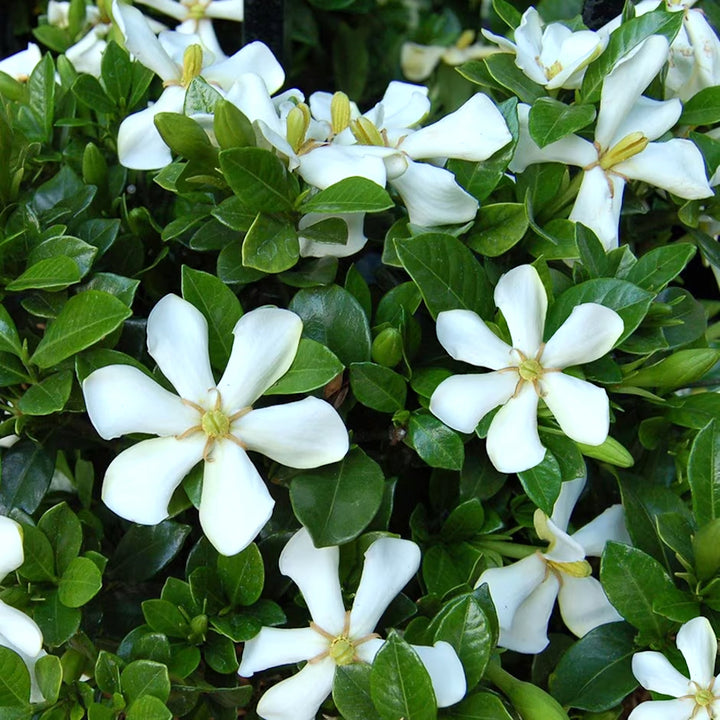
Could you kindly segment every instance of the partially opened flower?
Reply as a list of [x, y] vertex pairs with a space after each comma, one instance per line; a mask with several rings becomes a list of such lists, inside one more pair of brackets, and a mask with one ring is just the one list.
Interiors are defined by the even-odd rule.
[[622, 621], [621, 617], [609, 602], [599, 581], [591, 576], [591, 568], [585, 557], [600, 556], [608, 540], [631, 543], [625, 525], [622, 505], [613, 505], [572, 535], [567, 534], [568, 519], [585, 485], [585, 477], [564, 483], [550, 517], [537, 508], [533, 517], [537, 536], [549, 543], [546, 551], [536, 553], [505, 567], [487, 569], [479, 578], [477, 586], [487, 583], [497, 613], [500, 630], [498, 645], [523, 653], [539, 653], [548, 645], [547, 626], [557, 597], [563, 622], [579, 638], [601, 624]]
[[683, 625], [677, 633], [676, 644], [686, 662], [690, 678], [683, 675], [660, 653], [655, 651], [646, 651], [634, 654], [632, 661], [633, 674], [644, 688], [677, 699], [641, 702], [630, 714], [629, 720], [713, 720], [720, 717], [720, 677], [715, 676], [714, 670], [717, 653], [717, 639], [709, 621], [704, 617], [696, 617]]
[[575, 307], [567, 319], [547, 342], [543, 342], [547, 295], [537, 272], [531, 265], [522, 265], [504, 274], [496, 286], [494, 298], [507, 323], [512, 341], [512, 347], [494, 334], [480, 317], [472, 311], [459, 309], [438, 313], [437, 337], [452, 358], [493, 370], [489, 373], [451, 376], [440, 383], [431, 397], [430, 411], [455, 430], [472, 433], [481, 419], [497, 406], [501, 406], [491, 423], [487, 436], [487, 452], [493, 465], [502, 472], [520, 472], [541, 463], [546, 451], [538, 437], [537, 408], [540, 398], [544, 401], [567, 436], [583, 444], [598, 445], [605, 441], [609, 430], [609, 402], [605, 390], [579, 378], [560, 372], [564, 368], [593, 361], [608, 353], [623, 332], [623, 320], [614, 310], [595, 303], [585, 303]]
[[348, 450], [347, 432], [336, 410], [325, 401], [312, 397], [286, 404], [255, 409], [251, 406], [293, 363], [302, 330], [301, 319], [290, 311], [267, 306], [244, 314], [234, 328], [235, 339], [228, 365], [219, 383], [214, 380], [208, 355], [208, 331], [206, 319], [193, 305], [174, 295], [167, 295], [151, 311], [147, 324], [148, 351], [179, 395], [167, 391], [140, 370], [126, 365], [110, 365], [97, 370], [84, 379], [83, 390], [90, 419], [103, 438], [110, 439], [130, 433], [149, 433], [160, 437], [143, 441], [122, 452], [107, 468], [102, 491], [103, 502], [121, 517], [143, 524], [156, 524], [166, 518], [169, 499], [185, 475], [201, 460], [205, 460], [199, 520], [208, 539], [222, 554], [233, 555], [248, 545], [270, 517], [274, 503], [246, 451], [256, 451], [293, 468], [312, 468], [340, 460]]
[[[43, 639], [40, 629], [33, 620], [19, 610], [6, 604], [0, 600], [0, 645], [13, 650], [23, 659], [29, 671], [31, 680], [31, 702], [43, 702], [44, 698], [37, 683], [34, 670], [35, 664], [39, 658], [46, 654], [42, 647]], [[10, 518], [0, 515], [0, 584], [8, 573], [12, 572], [21, 566], [24, 560], [22, 533], [20, 525]]]
[[[358, 662], [371, 663], [384, 642], [373, 632], [381, 616], [391, 601], [417, 572], [420, 562], [420, 550], [414, 542], [385, 536], [375, 541], [366, 552], [362, 575], [351, 611], [345, 611], [338, 576], [339, 550], [337, 546], [316, 549], [307, 530], [302, 529], [291, 538], [280, 555], [280, 571], [298, 584], [313, 620], [309, 627], [293, 629], [262, 628], [259, 634], [245, 643], [239, 674], [245, 678], [270, 667], [308, 661], [301, 671], [268, 689], [258, 703], [257, 713], [266, 720], [313, 720], [321, 704], [331, 692], [336, 667]], [[452, 646], [443, 641], [432, 646], [413, 646], [428, 670], [439, 708], [458, 702], [465, 695], [466, 683], [463, 668]]]
[[43, 57], [38, 46], [33, 43], [28, 43], [27, 49], [18, 52], [4, 59], [0, 60], [0, 72], [3, 72], [17, 80], [24, 82], [29, 78], [33, 70]]

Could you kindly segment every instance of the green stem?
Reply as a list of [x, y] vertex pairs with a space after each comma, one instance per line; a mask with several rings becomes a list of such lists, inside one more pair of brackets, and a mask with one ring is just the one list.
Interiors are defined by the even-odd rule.
[[512, 542], [492, 540], [484, 540], [475, 544], [480, 549], [487, 550], [496, 552], [506, 557], [517, 559], [522, 559], [537, 552], [540, 549], [535, 546], [528, 545]]

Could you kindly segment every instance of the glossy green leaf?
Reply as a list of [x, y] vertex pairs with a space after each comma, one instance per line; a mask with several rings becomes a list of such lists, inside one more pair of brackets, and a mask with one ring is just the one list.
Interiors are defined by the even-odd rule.
[[56, 579], [53, 549], [46, 535], [38, 528], [31, 526], [24, 526], [23, 533], [24, 560], [19, 570], [20, 575], [28, 580], [37, 582], [46, 581], [54, 582]]
[[63, 671], [60, 658], [54, 655], [47, 654], [39, 658], [35, 665], [35, 673], [40, 690], [47, 703], [54, 704], [57, 700], [60, 692], [63, 676]]
[[354, 663], [343, 666], [338, 666], [335, 671], [332, 694], [336, 706], [345, 720], [380, 720], [380, 716], [374, 706], [370, 693], [370, 684], [371, 666], [364, 663]]
[[81, 523], [76, 514], [63, 502], [53, 507], [43, 514], [37, 525], [38, 529], [42, 531], [49, 540], [53, 550], [57, 572], [60, 574], [64, 573], [70, 563], [80, 552], [83, 536]]
[[720, 122], [720, 87], [716, 86], [710, 86], [702, 89], [684, 102], [682, 115], [678, 121], [679, 124], [696, 126], [703, 125], [713, 125]]
[[17, 406], [25, 415], [36, 416], [48, 415], [62, 410], [67, 402], [71, 391], [73, 376], [71, 371], [62, 371], [49, 376], [36, 385], [31, 385], [20, 399]]
[[529, 221], [524, 203], [496, 203], [482, 206], [479, 210], [473, 230], [467, 239], [468, 246], [480, 254], [491, 257], [496, 257], [506, 252], [522, 239], [529, 226]]
[[242, 260], [244, 266], [268, 273], [278, 273], [293, 267], [299, 259], [299, 241], [296, 229], [289, 221], [265, 214], [259, 213], [253, 222], [246, 235], [242, 246]]
[[684, 269], [695, 253], [695, 246], [688, 243], [675, 243], [670, 245], [656, 247], [641, 256], [636, 263], [632, 266], [624, 277], [628, 281], [650, 292], [659, 292]]
[[81, 607], [91, 600], [99, 591], [102, 586], [102, 574], [96, 565], [91, 559], [83, 557], [75, 557], [61, 576], [58, 588], [60, 601], [67, 607]]
[[405, 407], [407, 388], [406, 381], [402, 376], [390, 369], [374, 363], [364, 362], [366, 363], [353, 363], [350, 367], [350, 383], [352, 392], [360, 403], [380, 412], [392, 413]]
[[0, 307], [0, 352], [7, 352], [16, 355], [21, 355], [21, 342], [14, 322], [11, 316], [2, 304]]
[[456, 720], [512, 720], [512, 717], [498, 696], [490, 692], [479, 692], [468, 697], [458, 704], [450, 708], [446, 712], [446, 717]]
[[233, 605], [247, 606], [251, 605], [259, 599], [263, 589], [265, 576], [262, 557], [256, 544], [252, 543], [237, 555], [229, 556], [220, 555], [217, 564], [218, 573], [224, 592]]
[[529, 133], [536, 144], [541, 148], [583, 128], [590, 124], [595, 119], [596, 113], [595, 105], [585, 104], [579, 104], [567, 105], [552, 98], [544, 97], [537, 100], [532, 106], [529, 113], [528, 125]]
[[49, 455], [43, 447], [27, 441], [21, 441], [4, 454], [2, 460], [2, 476], [0, 484], [0, 506], [6, 514], [10, 509], [19, 508], [28, 513], [32, 513], [36, 510], [46, 493], [52, 478], [55, 464], [53, 456]]
[[78, 631], [82, 617], [82, 613], [79, 609], [67, 607], [60, 601], [58, 591], [52, 590], [44, 593], [43, 599], [35, 604], [33, 618], [40, 628], [42, 632], [45, 644], [51, 647], [57, 647], [68, 641]]
[[147, 660], [137, 660], [127, 665], [121, 673], [121, 685], [126, 699], [131, 703], [138, 698], [147, 695], [152, 696], [165, 703], [169, 696], [171, 687], [167, 669], [165, 665]]
[[415, 449], [419, 456], [429, 465], [433, 467], [455, 470], [461, 470], [464, 459], [464, 448], [460, 436], [427, 411], [419, 411], [412, 414], [409, 422], [405, 439], [406, 444]]
[[710, 521], [720, 517], [720, 431], [716, 420], [713, 420], [697, 434], [691, 446], [687, 469], [687, 474], [692, 496], [693, 512], [699, 525], [703, 525]]
[[365, 212], [379, 212], [391, 208], [394, 204], [386, 190], [370, 180], [360, 177], [349, 177], [338, 182], [310, 197], [300, 208], [301, 213], [318, 213], [331, 214]]
[[264, 393], [268, 395], [274, 395], [306, 393], [324, 386], [336, 377], [344, 369], [342, 364], [334, 353], [320, 343], [308, 338], [301, 338], [295, 358], [289, 370]]
[[127, 720], [172, 720], [173, 714], [167, 707], [162, 700], [152, 695], [143, 695], [132, 703], [125, 716]]
[[4, 646], [0, 646], [0, 707], [7, 708], [25, 707], [29, 704], [30, 690], [30, 674], [22, 658], [15, 652]]
[[55, 257], [43, 259], [33, 264], [16, 279], [7, 284], [7, 289], [14, 292], [32, 289], [40, 289], [50, 291], [57, 291], [65, 288], [80, 281], [83, 275], [77, 263], [72, 258], [60, 255]]

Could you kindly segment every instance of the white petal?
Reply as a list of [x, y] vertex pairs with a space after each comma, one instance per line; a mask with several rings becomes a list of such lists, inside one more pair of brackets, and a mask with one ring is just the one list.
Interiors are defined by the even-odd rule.
[[208, 393], [215, 385], [208, 354], [208, 330], [207, 321], [200, 311], [190, 303], [175, 295], [171, 294], [161, 299], [152, 310], [147, 320], [147, 344], [149, 352], [166, 378], [170, 381], [181, 397], [204, 406], [208, 401]]
[[251, 450], [255, 450], [280, 463], [295, 468], [313, 468], [341, 460], [347, 452], [349, 445], [347, 431], [340, 416], [328, 402], [309, 396], [303, 400], [251, 411], [233, 424], [232, 431]]
[[328, 649], [329, 641], [310, 627], [293, 629], [281, 629], [269, 627], [263, 627], [259, 634], [244, 643], [242, 658], [238, 673], [242, 677], [250, 677], [255, 673], [270, 668], [298, 662], [312, 658], [322, 653]]
[[439, 157], [447, 157], [475, 161], [485, 160], [513, 139], [502, 115], [489, 97], [478, 92], [457, 110], [438, 121], [407, 136], [398, 147], [414, 159], [423, 159]]
[[176, 0], [137, 0], [139, 3], [157, 10], [162, 13], [170, 16], [179, 21], [185, 20], [189, 10]]
[[111, 365], [100, 368], [89, 375], [82, 384], [88, 415], [100, 436], [107, 440], [131, 433], [145, 433], [163, 436], [179, 435], [200, 422], [199, 412], [183, 403], [178, 396], [166, 390], [140, 370], [128, 365]]
[[650, 141], [657, 139], [674, 126], [682, 112], [682, 104], [677, 100], [661, 101], [641, 96], [629, 111], [616, 131], [616, 138], [621, 139], [632, 132], [640, 132]]
[[2, 548], [0, 555], [0, 584], [7, 574], [14, 571], [23, 564], [24, 558], [22, 529], [20, 525], [10, 518], [0, 515], [0, 548]]
[[225, 555], [235, 555], [251, 543], [271, 516], [274, 503], [262, 479], [243, 449], [228, 440], [215, 443], [209, 462], [205, 462], [202, 493], [199, 511], [200, 523], [207, 538], [218, 551]]
[[167, 507], [173, 493], [184, 477], [201, 458], [205, 441], [205, 434], [198, 433], [181, 441], [171, 437], [145, 440], [125, 450], [112, 461], [105, 474], [102, 493], [103, 502], [119, 516], [137, 523], [151, 525], [157, 524], [167, 517]]
[[491, 568], [484, 571], [476, 583], [476, 588], [486, 582], [494, 604], [500, 627], [507, 629], [511, 627], [515, 614], [520, 606], [536, 589], [543, 581], [548, 571], [546, 562], [538, 552], [502, 568]]
[[534, 7], [530, 7], [523, 13], [520, 24], [515, 30], [514, 35], [516, 45], [516, 64], [530, 79], [539, 84], [544, 84], [548, 81], [544, 71], [538, 64], [538, 59], [541, 54], [543, 40], [542, 21], [538, 12]]
[[411, 42], [404, 42], [401, 48], [400, 62], [403, 74], [407, 79], [413, 82], [420, 82], [428, 78], [448, 48], [440, 46], [426, 46]]
[[692, 141], [680, 138], [675, 138], [666, 142], [649, 144], [641, 153], [615, 166], [613, 170], [627, 177], [646, 182], [651, 185], [664, 189], [685, 199], [698, 199], [708, 197], [714, 194], [708, 182], [701, 153]]
[[0, 601], [0, 644], [13, 650], [24, 657], [35, 657], [41, 652], [43, 640], [42, 634], [36, 623], [21, 611]]
[[[683, 27], [686, 32], [692, 51], [691, 75], [675, 80], [675, 87], [681, 100], [685, 101], [702, 89], [720, 84], [720, 42], [713, 28], [709, 23], [703, 11], [698, 9], [692, 9], [685, 12]], [[671, 48], [670, 67], [666, 81], [666, 92], [672, 84], [671, 74], [672, 66], [680, 63], [685, 55], [682, 47], [675, 52], [676, 39]]]
[[107, 31], [99, 28], [95, 28], [89, 32], [79, 41], [65, 51], [65, 56], [72, 64], [77, 71], [87, 73], [100, 78], [102, 56], [107, 45], [106, 41], [103, 38]]
[[647, 701], [642, 703], [633, 709], [627, 720], [696, 720], [693, 716], [696, 706], [694, 698], [684, 698], [680, 699], [663, 701]]
[[[562, 68], [546, 85], [547, 89], [563, 88], [580, 88], [585, 67], [602, 51], [604, 43], [602, 37], [598, 33], [586, 30], [568, 33], [562, 43], [558, 58], [561, 62]], [[554, 30], [558, 27], [565, 29], [560, 23], [552, 23], [546, 30], [546, 36], [549, 30]]]
[[303, 326], [302, 321], [298, 315], [290, 311], [273, 307], [262, 307], [245, 314], [238, 321], [233, 331], [234, 339], [231, 355], [226, 369], [218, 385], [226, 411], [234, 411], [252, 405], [272, 384], [286, 373], [295, 358]]
[[539, 464], [544, 459], [545, 449], [540, 442], [537, 427], [537, 409], [538, 397], [531, 383], [525, 383], [518, 394], [501, 407], [491, 422], [487, 437], [487, 453], [495, 468], [501, 472], [510, 473], [522, 472]]
[[289, 541], [280, 555], [279, 566], [281, 573], [291, 578], [301, 591], [314, 622], [330, 634], [337, 635], [343, 630], [345, 621], [345, 611], [338, 576], [339, 550], [337, 546], [316, 548], [307, 530], [303, 527]]
[[584, 476], [568, 481], [562, 482], [560, 493], [553, 507], [553, 511], [550, 519], [553, 521], [554, 525], [564, 532], [566, 532], [571, 514], [584, 488], [586, 481], [586, 477]]
[[634, 654], [632, 660], [632, 671], [639, 683], [648, 690], [675, 697], [681, 697], [687, 694], [694, 694], [694, 689], [691, 685], [689, 680], [682, 675], [661, 653], [653, 651], [645, 651]]
[[421, 555], [419, 547], [413, 542], [399, 538], [383, 537], [373, 542], [365, 553], [365, 557], [362, 574], [351, 612], [350, 632], [353, 638], [363, 637], [373, 632], [381, 616], [390, 603], [415, 574], [420, 566]]
[[320, 707], [331, 691], [335, 673], [335, 664], [329, 657], [313, 664], [308, 663], [300, 672], [272, 686], [261, 698], [257, 706], [257, 714], [265, 720], [314, 720]]
[[438, 708], [450, 706], [460, 701], [464, 696], [467, 690], [467, 685], [462, 664], [453, 647], [445, 641], [438, 641], [432, 646], [424, 646], [412, 645], [413, 649], [419, 656], [430, 676]]
[[626, 528], [624, 510], [621, 504], [617, 504], [610, 507], [572, 535], [573, 539], [583, 547], [586, 555], [600, 557], [606, 544], [610, 540], [627, 544], [632, 544], [630, 537]]
[[117, 146], [119, 161], [124, 167], [140, 170], [152, 170], [167, 166], [172, 160], [172, 153], [161, 137], [154, 123], [154, 116], [161, 112], [182, 113], [186, 89], [180, 87], [172, 86], [165, 89], [156, 103], [146, 109], [130, 115], [123, 120], [119, 128]]
[[487, 374], [458, 375], [452, 376], [441, 382], [433, 393], [430, 403], [430, 411], [449, 427], [464, 433], [471, 433], [486, 414], [499, 405], [506, 403], [514, 393], [520, 376], [514, 372], [505, 373], [492, 372]]
[[314, 149], [300, 156], [299, 174], [311, 185], [320, 189], [324, 189], [344, 179], [351, 177], [363, 177], [372, 181], [384, 189], [386, 182], [386, 168], [381, 156], [367, 152], [365, 146], [352, 146], [326, 145]]
[[496, 370], [513, 365], [511, 353], [512, 348], [494, 334], [477, 314], [469, 310], [461, 309], [456, 309], [438, 313], [436, 330], [438, 339], [441, 344], [453, 358], [477, 366]]
[[569, 316], [547, 342], [541, 357], [542, 367], [563, 369], [569, 366], [592, 362], [609, 352], [622, 334], [624, 327], [623, 320], [617, 312], [600, 304], [586, 303], [573, 308]]
[[244, 18], [244, 5], [242, 0], [212, 0], [205, 10], [205, 15], [210, 18], [222, 19], [241, 22]]
[[506, 321], [511, 335], [513, 347], [519, 350], [528, 358], [534, 358], [542, 342], [547, 305], [547, 295], [536, 269], [530, 265], [523, 265], [515, 268], [501, 276], [495, 289], [494, 298]]
[[564, 433], [575, 441], [594, 446], [602, 444], [607, 437], [609, 430], [609, 401], [605, 390], [588, 382], [560, 372], [546, 373], [541, 380], [544, 401], [553, 414]]
[[216, 35], [211, 20], [207, 18], [201, 18], [196, 21], [191, 19], [183, 23], [176, 28], [176, 32], [183, 32], [183, 26], [190, 25], [189, 32], [196, 33], [200, 41], [201, 46], [209, 51], [213, 55], [214, 62], [218, 63], [227, 59], [227, 55], [223, 52]]
[[[360, 251], [366, 244], [367, 238], [364, 232], [364, 225], [365, 213], [351, 213], [332, 215], [317, 213], [311, 213], [302, 216], [298, 224], [300, 248], [300, 257], [347, 257]], [[328, 243], [312, 240], [303, 236], [301, 231], [329, 218], [337, 218], [343, 221], [347, 228], [348, 237], [346, 243]]]
[[264, 80], [258, 75], [254, 73], [246, 73], [236, 79], [228, 93], [226, 99], [240, 109], [251, 122], [262, 121], [268, 128], [276, 133], [283, 133], [283, 127]]
[[580, 578], [563, 573], [558, 598], [559, 608], [565, 624], [576, 636], [581, 637], [596, 627], [605, 624], [624, 620], [610, 603], [599, 581], [591, 576]]
[[27, 80], [35, 67], [40, 61], [42, 57], [39, 47], [33, 43], [28, 43], [27, 49], [16, 53], [0, 61], [0, 71], [1, 71], [20, 81]]
[[549, 543], [548, 549], [542, 555], [549, 560], [561, 563], [570, 563], [584, 560], [585, 554], [583, 548], [570, 536], [558, 526], [539, 509], [535, 512], [534, 519], [535, 528], [539, 537]]
[[380, 638], [371, 638], [366, 641], [356, 646], [356, 655], [361, 661], [371, 665], [375, 657], [386, 641]]
[[391, 81], [388, 86], [381, 101], [365, 115], [380, 128], [392, 129], [409, 128], [419, 123], [428, 113], [430, 109], [430, 101], [428, 97], [428, 89], [423, 86], [396, 81]]
[[582, 223], [593, 230], [607, 251], [618, 246], [618, 227], [625, 181], [620, 175], [604, 172], [599, 166], [585, 171], [575, 203], [569, 216], [570, 220]]
[[687, 664], [691, 680], [699, 686], [704, 688], [708, 687], [714, 678], [714, 669], [718, 645], [715, 633], [706, 617], [696, 617], [683, 625], [678, 632], [676, 640], [677, 647], [681, 652]]
[[408, 211], [410, 223], [426, 227], [463, 223], [474, 219], [478, 208], [478, 201], [458, 185], [453, 174], [449, 171], [426, 163], [416, 163], [409, 159], [406, 172], [392, 180], [392, 184], [402, 199]]
[[217, 84], [225, 90], [229, 90], [238, 77], [246, 73], [254, 73], [262, 78], [269, 92], [273, 93], [281, 87], [285, 79], [284, 70], [268, 47], [260, 42], [254, 42], [245, 46], [229, 58], [204, 69], [202, 75], [209, 82]]

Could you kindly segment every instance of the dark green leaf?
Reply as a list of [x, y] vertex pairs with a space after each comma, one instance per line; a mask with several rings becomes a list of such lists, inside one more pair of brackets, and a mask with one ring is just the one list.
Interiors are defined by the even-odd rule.
[[164, 702], [168, 699], [171, 687], [167, 669], [165, 665], [147, 660], [137, 660], [127, 665], [121, 673], [121, 685], [125, 696], [130, 703], [143, 696], [150, 695]]
[[7, 289], [14, 292], [31, 289], [40, 289], [50, 291], [58, 291], [82, 280], [82, 273], [76, 261], [69, 257], [60, 255], [52, 258], [46, 258], [35, 263], [14, 280], [7, 284]]
[[72, 371], [63, 371], [49, 376], [36, 385], [31, 385], [18, 402], [18, 407], [25, 415], [36, 416], [48, 415], [62, 410], [69, 398], [73, 380]]
[[289, 221], [260, 213], [256, 218], [246, 234], [242, 247], [242, 260], [244, 266], [268, 273], [278, 273], [293, 267], [299, 259], [299, 241], [297, 233], [294, 227]]
[[370, 683], [371, 667], [363, 663], [354, 663], [344, 666], [338, 666], [335, 671], [332, 694], [336, 706], [345, 720], [381, 720], [372, 701], [370, 693]]
[[558, 461], [550, 451], [547, 450], [541, 463], [530, 469], [520, 472], [518, 476], [525, 491], [534, 504], [549, 516], [560, 492], [562, 481], [562, 473]]
[[266, 391], [266, 395], [306, 393], [326, 385], [343, 370], [343, 365], [333, 353], [325, 346], [308, 338], [301, 338], [297, 353], [288, 372]]
[[301, 206], [300, 211], [305, 214], [311, 212], [328, 214], [366, 212], [379, 212], [393, 207], [393, 202], [387, 192], [373, 181], [360, 177], [348, 177], [334, 184], [312, 196]]
[[583, 128], [590, 124], [595, 119], [596, 113], [594, 105], [586, 104], [574, 104], [569, 106], [552, 98], [543, 97], [537, 100], [530, 109], [528, 128], [531, 136], [535, 143], [541, 148]]
[[68, 641], [76, 633], [79, 628], [82, 617], [81, 611], [76, 608], [70, 608], [61, 603], [57, 591], [53, 590], [44, 593], [43, 599], [35, 604], [34, 619], [42, 631], [45, 644], [51, 647], [57, 647]]
[[43, 447], [30, 442], [20, 442], [4, 454], [2, 464], [2, 482], [0, 482], [0, 507], [5, 515], [12, 508], [19, 508], [30, 514], [38, 508], [49, 486], [54, 470], [55, 463], [54, 458], [47, 454]]
[[455, 470], [461, 470], [464, 459], [464, 447], [460, 436], [427, 411], [419, 411], [412, 414], [408, 426], [405, 441], [409, 446], [414, 448], [420, 457], [429, 465], [433, 467]]
[[379, 412], [392, 413], [405, 407], [407, 388], [406, 382], [404, 378], [390, 369], [374, 363], [364, 362], [366, 363], [353, 363], [350, 367], [350, 382], [352, 391], [359, 402]]
[[524, 203], [496, 203], [481, 207], [478, 214], [474, 228], [467, 241], [470, 248], [482, 255], [496, 257], [506, 252], [521, 240], [528, 228], [529, 223]]
[[713, 420], [697, 434], [692, 445], [688, 462], [687, 473], [692, 495], [693, 512], [699, 525], [704, 525], [708, 522], [720, 517], [720, 434], [716, 421]]
[[498, 53], [485, 58], [484, 62], [491, 77], [502, 87], [508, 90], [519, 98], [521, 102], [532, 104], [535, 100], [546, 95], [545, 89], [528, 78], [523, 71], [516, 66], [514, 55], [507, 53]]
[[56, 703], [60, 692], [63, 676], [63, 670], [60, 658], [54, 655], [44, 655], [38, 659], [35, 665], [35, 673], [40, 691], [47, 702], [51, 704]]
[[695, 126], [704, 125], [713, 125], [720, 121], [720, 87], [716, 86], [711, 86], [702, 89], [684, 102], [682, 114], [678, 121], [679, 124]]
[[29, 704], [31, 682], [29, 672], [22, 658], [15, 652], [4, 646], [0, 646], [0, 708], [9, 708], [24, 707]]
[[626, 280], [646, 290], [653, 292], [659, 292], [684, 269], [695, 253], [695, 247], [688, 243], [676, 243], [654, 248], [640, 257], [638, 261], [630, 269], [625, 276]]
[[63, 502], [46, 511], [38, 522], [38, 527], [46, 536], [49, 540], [53, 549], [57, 571], [60, 574], [64, 573], [70, 563], [79, 553], [81, 549], [83, 536], [81, 523], [73, 511]]
[[75, 608], [86, 604], [98, 593], [102, 586], [102, 574], [96, 565], [91, 559], [83, 557], [75, 557], [61, 576], [58, 588], [60, 600], [65, 606]]
[[233, 605], [247, 606], [253, 604], [259, 599], [263, 589], [265, 576], [262, 557], [255, 543], [251, 544], [237, 555], [229, 556], [220, 555], [217, 564], [218, 573], [224, 592]]

